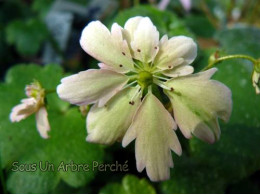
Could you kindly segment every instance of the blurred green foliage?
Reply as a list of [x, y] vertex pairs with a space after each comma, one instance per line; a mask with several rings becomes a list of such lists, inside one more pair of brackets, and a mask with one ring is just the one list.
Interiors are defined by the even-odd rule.
[[99, 193], [104, 194], [114, 194], [118, 193], [123, 194], [154, 194], [156, 193], [155, 190], [151, 184], [145, 179], [138, 179], [136, 176], [132, 175], [127, 175], [122, 179], [122, 183], [121, 184], [117, 183], [114, 183], [108, 184], [104, 187], [101, 189]]
[[[0, 149], [2, 160], [2, 168], [6, 168], [8, 175], [7, 186], [9, 191], [15, 193], [47, 193], [52, 191], [56, 187], [60, 180], [62, 180], [71, 186], [76, 187], [82, 186], [94, 179], [95, 171], [91, 171], [87, 172], [83, 171], [78, 172], [68, 171], [57, 171], [57, 168], [62, 161], [66, 164], [73, 162], [77, 164], [91, 164], [94, 158], [98, 162], [102, 162], [104, 153], [101, 146], [94, 144], [87, 143], [85, 140], [86, 135], [85, 126], [85, 120], [81, 116], [79, 112], [76, 108], [68, 108], [69, 105], [58, 98], [56, 94], [49, 95], [47, 100], [48, 104], [49, 118], [51, 127], [51, 131], [50, 135], [51, 139], [45, 140], [40, 137], [35, 126], [35, 117], [33, 116], [19, 123], [13, 124], [10, 122], [8, 116], [13, 106], [19, 103], [22, 98], [25, 98], [24, 89], [25, 85], [35, 79], [41, 82], [45, 89], [55, 89], [61, 79], [64, 75], [61, 68], [53, 63], [42, 68], [34, 64], [28, 65], [18, 65], [8, 71], [5, 82], [0, 84], [0, 103], [1, 108], [0, 119], [1, 123], [0, 130]], [[15, 172], [11, 171], [12, 165], [16, 160], [21, 164], [27, 164], [27, 170], [30, 164], [48, 161], [56, 166], [55, 171], [40, 171], [38, 168], [37, 171], [21, 171]]]
[[153, 22], [157, 28], [160, 33], [161, 37], [167, 33], [168, 37], [179, 35], [184, 35], [192, 37], [193, 35], [185, 25], [183, 20], [178, 18], [174, 13], [166, 11], [161, 11], [153, 7], [149, 6], [139, 6], [119, 13], [116, 17], [112, 22], [116, 22], [120, 25], [123, 26], [127, 20], [131, 17], [138, 16], [148, 16]]
[[35, 55], [39, 50], [41, 45], [48, 37], [48, 31], [44, 23], [39, 20], [35, 19], [32, 19], [25, 22], [20, 20], [16, 20], [7, 25], [7, 29], [6, 27], [7, 41], [8, 43], [15, 46], [18, 52], [22, 55], [26, 56], [31, 55]]
[[260, 28], [243, 26], [241, 27], [237, 27], [230, 29], [224, 29], [216, 33], [216, 37], [219, 41], [224, 51], [230, 54], [234, 54], [238, 53], [247, 55], [251, 55], [252, 57], [259, 58], [260, 44]]
[[[234, 184], [250, 176], [255, 172], [259, 170], [260, 160], [260, 155], [259, 151], [260, 143], [260, 114], [260, 97], [256, 95], [253, 87], [251, 81], [252, 66], [251, 62], [240, 60], [232, 60], [223, 62], [218, 65], [218, 71], [213, 78], [224, 83], [232, 90], [233, 110], [230, 121], [226, 124], [221, 124], [222, 135], [220, 140], [216, 143], [212, 145], [205, 144], [199, 140], [194, 138], [190, 140], [189, 156], [178, 159], [175, 167], [172, 171], [172, 180], [161, 183], [162, 192], [167, 193], [225, 193], [228, 185]], [[244, 36], [239, 36], [245, 32], [251, 32], [250, 35], [256, 38], [259, 35], [260, 29], [242, 28], [238, 28], [224, 31], [226, 36], [217, 36], [220, 42], [223, 43], [223, 47], [228, 54], [243, 53], [245, 48], [252, 48], [245, 53], [254, 56], [258, 51], [259, 43], [251, 41], [245, 41], [249, 39]], [[206, 59], [210, 56], [205, 53]], [[241, 190], [244, 187], [240, 186]], [[248, 188], [248, 193], [251, 192]], [[238, 35], [236, 40], [236, 35]]]
[[[1, 1], [0, 14], [0, 52], [1, 76], [8, 70], [0, 85], [0, 159], [8, 192], [15, 193], [150, 193], [260, 193], [260, 151], [260, 96], [256, 95], [251, 82], [252, 63], [244, 60], [231, 60], [217, 64], [219, 70], [213, 78], [226, 84], [232, 91], [233, 97], [233, 112], [230, 120], [227, 124], [221, 123], [222, 134], [220, 140], [212, 145], [204, 143], [195, 138], [185, 141], [182, 135], [178, 134], [184, 149], [183, 155], [179, 157], [174, 156], [174, 167], [171, 171], [171, 179], [165, 182], [155, 183], [149, 182], [145, 173], [138, 174], [135, 167], [134, 154], [134, 148], [122, 149], [119, 143], [108, 149], [102, 145], [86, 143], [85, 139], [87, 134], [85, 126], [85, 119], [81, 115], [78, 109], [60, 100], [56, 94], [52, 94], [47, 97], [49, 116], [51, 126], [50, 139], [44, 141], [38, 134], [35, 123], [35, 116], [31, 116], [27, 119], [13, 125], [9, 120], [9, 115], [13, 106], [19, 104], [20, 100], [25, 97], [24, 87], [35, 79], [39, 80], [45, 89], [55, 89], [61, 80], [66, 74], [60, 65], [50, 64], [43, 67], [37, 64], [19, 63], [31, 61], [41, 61], [40, 51], [43, 44], [51, 39], [49, 32], [44, 22], [44, 18], [55, 0], [34, 0], [29, 3], [23, 0]], [[170, 37], [177, 35], [184, 35], [193, 37], [199, 45], [199, 57], [193, 64], [197, 71], [206, 66], [209, 57], [217, 48], [221, 54], [246, 54], [260, 59], [260, 29], [257, 20], [260, 7], [256, 0], [251, 0], [247, 3], [240, 1], [194, 0], [191, 12], [185, 12], [178, 1], [171, 1], [166, 10], [157, 10], [156, 4], [148, 5], [149, 1], [141, 1], [144, 5], [133, 6], [131, 1], [117, 0], [119, 7], [114, 18], [102, 18], [110, 27], [115, 21], [123, 26], [127, 19], [137, 15], [150, 17], [160, 32], [160, 36], [166, 34]], [[11, 170], [13, 162], [17, 161], [21, 164], [30, 164], [48, 161], [57, 167], [62, 160], [66, 163], [90, 164], [94, 161], [111, 163], [119, 158], [129, 158], [131, 170], [125, 173], [88, 171], [74, 172], [55, 171], [15, 172]], [[85, 64], [84, 69], [93, 67], [96, 61], [90, 58], [80, 57], [86, 53], [78, 53], [70, 60], [75, 64]], [[77, 20], [73, 27], [80, 31], [92, 18], [85, 18], [84, 25]], [[237, 21], [232, 16], [232, 12], [235, 8], [241, 10], [241, 16]], [[80, 0], [70, 0], [83, 6], [84, 2]], [[80, 68], [72, 66], [75, 70]]]

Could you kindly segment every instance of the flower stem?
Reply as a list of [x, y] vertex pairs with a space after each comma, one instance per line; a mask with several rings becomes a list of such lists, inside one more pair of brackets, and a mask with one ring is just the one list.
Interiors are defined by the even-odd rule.
[[123, 89], [125, 89], [131, 86], [136, 83], [137, 83], [136, 79], [135, 81], [131, 82], [123, 87]]
[[207, 66], [201, 70], [207, 70], [215, 66], [220, 62], [225, 61], [223, 60], [234, 59], [238, 59], [238, 58], [242, 59], [246, 59], [250, 61], [254, 64], [258, 63], [257, 62], [257, 60], [250, 56], [246, 55], [236, 54], [238, 55], [230, 55], [222, 57], [220, 57], [215, 60]]
[[153, 75], [153, 77], [163, 80], [168, 81], [170, 79], [167, 78], [155, 75]]
[[171, 91], [171, 88], [166, 86], [165, 86], [163, 82], [157, 79], [154, 79], [153, 82], [160, 87], [167, 90]]
[[0, 153], [0, 181], [2, 185], [4, 195], [5, 194], [7, 194], [6, 183], [5, 185], [4, 175], [1, 162], [2, 162], [1, 155]]

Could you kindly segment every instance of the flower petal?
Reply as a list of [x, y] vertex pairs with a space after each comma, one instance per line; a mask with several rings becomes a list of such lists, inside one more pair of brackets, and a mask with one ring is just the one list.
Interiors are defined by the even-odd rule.
[[20, 102], [22, 103], [18, 105], [13, 108], [11, 114], [10, 113], [10, 118], [11, 122], [18, 122], [26, 118], [32, 114], [37, 111], [38, 107], [37, 106], [37, 101], [33, 98], [26, 98], [28, 99], [24, 99]]
[[107, 102], [106, 106], [98, 108], [95, 104], [91, 109], [87, 118], [87, 130], [88, 132], [87, 141], [92, 142], [104, 144], [111, 144], [118, 140], [122, 139], [126, 131], [129, 127], [132, 121], [134, 115], [141, 102], [140, 96], [136, 96], [133, 100], [135, 102], [133, 105], [129, 103], [136, 92], [137, 92], [138, 88], [126, 88], [115, 96], [108, 102]]
[[133, 17], [127, 20], [124, 26], [125, 31], [124, 32], [125, 37], [129, 44], [130, 45], [132, 40], [134, 36], [134, 33], [138, 26], [140, 22], [144, 17], [140, 16], [135, 16], [137, 17]]
[[127, 41], [123, 39], [122, 32], [122, 28], [115, 23], [112, 27], [112, 32], [110, 33], [108, 29], [99, 21], [95, 21], [88, 24], [84, 29], [81, 36], [80, 43], [83, 49], [90, 55], [100, 61], [111, 67], [118, 72], [123, 73], [130, 72], [128, 71], [133, 70], [133, 63], [128, 46]]
[[174, 115], [176, 121], [180, 129], [186, 138], [191, 138], [192, 133], [196, 136], [205, 141], [211, 143], [215, 142], [220, 136], [220, 130], [218, 122], [218, 117], [224, 120], [224, 121], [228, 121], [231, 114], [232, 106], [231, 93], [230, 89], [223, 84], [217, 81], [209, 80], [210, 76], [217, 70], [215, 68], [207, 71], [192, 75], [181, 77], [175, 78], [171, 80], [166, 82], [165, 85], [173, 89], [173, 91], [164, 90], [170, 99], [173, 107]]
[[177, 128], [175, 123], [172, 117], [168, 111], [164, 107], [158, 99], [152, 94], [148, 93], [142, 103], [136, 114], [130, 127], [127, 131], [123, 139], [122, 143], [123, 147], [127, 146], [130, 142], [136, 139], [135, 146], [137, 168], [140, 173], [146, 166], [147, 174], [152, 181], [159, 181], [168, 179], [170, 176], [170, 172], [169, 167], [173, 166], [171, 151], [172, 150], [180, 156], [182, 152], [181, 147], [177, 137], [173, 129]]
[[49, 138], [48, 133], [50, 131], [50, 127], [48, 119], [48, 115], [47, 111], [45, 107], [41, 107], [36, 113], [36, 124], [39, 134], [40, 132], [41, 137], [46, 139]]
[[[130, 31], [129, 30], [129, 34], [131, 37], [131, 47], [133, 51], [133, 54], [134, 58], [138, 60], [143, 62], [148, 63], [154, 60], [154, 58], [158, 52], [159, 48], [158, 46], [159, 42], [159, 33], [156, 28], [148, 17], [143, 17], [145, 18], [138, 18], [133, 22], [131, 23], [135, 23], [131, 26], [131, 30], [135, 29], [134, 33]], [[135, 24], [136, 25], [138, 26], [136, 28]]]
[[192, 66], [186, 65], [183, 65], [175, 67], [174, 68], [170, 70], [166, 70], [161, 73], [163, 74], [170, 77], [174, 77], [185, 76], [193, 73], [194, 72], [194, 68]]
[[[115, 72], [108, 70], [103, 69], [99, 70], [91, 69], [89, 70], [80, 72], [80, 73], [61, 79], [61, 84], [57, 88], [57, 92], [60, 98], [64, 100], [68, 101], [73, 104], [79, 105], [90, 104], [100, 101], [99, 107], [103, 105], [113, 96], [127, 83], [128, 79], [125, 75]], [[107, 101], [102, 101], [105, 99]]]
[[99, 65], [100, 69], [104, 69], [113, 71], [117, 72], [113, 69], [114, 68], [103, 63], [98, 63], [98, 67]]
[[154, 63], [158, 68], [163, 70], [170, 69], [176, 66], [181, 65], [187, 65], [191, 64], [194, 60], [197, 54], [197, 47], [195, 43], [191, 38], [183, 36], [176, 36], [169, 39], [165, 36], [164, 36], [160, 41], [159, 45], [160, 49], [154, 61]]

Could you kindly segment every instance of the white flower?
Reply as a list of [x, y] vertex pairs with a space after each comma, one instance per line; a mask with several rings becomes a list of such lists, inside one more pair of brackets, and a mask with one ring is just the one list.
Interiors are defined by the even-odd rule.
[[[77, 105], [95, 104], [90, 110], [87, 119], [87, 141], [106, 144], [111, 144], [117, 141], [122, 141], [124, 147], [135, 139], [137, 170], [142, 171], [145, 167], [149, 178], [153, 181], [167, 180], [170, 176], [169, 168], [173, 166], [171, 150], [181, 156], [182, 149], [175, 133], [177, 126], [173, 118], [154, 94], [153, 88], [157, 87], [162, 88], [173, 104], [174, 113], [177, 117], [177, 123], [186, 137], [191, 137], [191, 133], [206, 141], [213, 142], [207, 135], [216, 130], [214, 125], [218, 125], [217, 116], [228, 120], [231, 110], [231, 101], [230, 90], [219, 82], [209, 80], [215, 69], [193, 75], [193, 67], [189, 65], [194, 61], [197, 54], [197, 47], [192, 39], [184, 36], [177, 36], [170, 39], [165, 35], [159, 41], [159, 33], [149, 18], [137, 16], [128, 20], [123, 28], [114, 22], [111, 32], [99, 21], [92, 22], [83, 30], [80, 42], [83, 49], [90, 55], [100, 61], [99, 70], [87, 70], [63, 79], [57, 89], [60, 98]], [[191, 122], [189, 124], [189, 117], [193, 117]], [[183, 110], [184, 114], [179, 113]]]
[[25, 92], [28, 97], [29, 98], [23, 99], [21, 100], [21, 104], [18, 105], [13, 108], [11, 113], [10, 116], [10, 120], [13, 122], [18, 122], [26, 118], [34, 113], [36, 113], [36, 125], [39, 132], [41, 136], [45, 139], [49, 137], [48, 135], [48, 131], [50, 131], [50, 127], [47, 116], [48, 115], [45, 107], [44, 104], [45, 91], [44, 90], [39, 83], [35, 81], [31, 84], [26, 86]]

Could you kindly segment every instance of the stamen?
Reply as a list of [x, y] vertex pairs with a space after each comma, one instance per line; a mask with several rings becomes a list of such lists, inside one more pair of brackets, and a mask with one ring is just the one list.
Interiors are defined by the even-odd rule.
[[119, 67], [123, 67], [122, 63], [121, 65], [120, 63]]
[[133, 60], [134, 64], [135, 66], [136, 64], [137, 68], [139, 68], [140, 70], [144, 70], [142, 67], [135, 62]]
[[137, 86], [137, 90], [135, 92], [133, 96], [129, 102], [130, 105], [134, 105], [135, 101], [134, 103], [134, 100], [136, 97], [137, 96], [141, 93], [140, 92], [142, 93], [141, 87], [139, 86]]
[[167, 81], [171, 79], [169, 79], [164, 77], [156, 76], [158, 75], [153, 75], [153, 77], [163, 80]]
[[166, 84], [165, 86], [163, 82], [156, 79], [154, 79], [154, 83], [161, 87], [161, 88], [171, 91], [173, 90], [169, 87], [166, 86]]
[[127, 88], [136, 83], [137, 83], [137, 80], [134, 81], [124, 86], [122, 90]]
[[164, 71], [165, 70], [162, 70], [158, 69], [160, 70], [155, 71], [157, 70], [151, 72], [154, 74], [157, 73], [160, 73]]
[[141, 52], [141, 50], [139, 49], [137, 49], [137, 52]]
[[127, 55], [123, 52], [122, 53], [124, 56]]
[[134, 101], [130, 101], [129, 103], [130, 105], [134, 105], [135, 102]]

